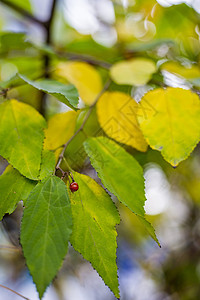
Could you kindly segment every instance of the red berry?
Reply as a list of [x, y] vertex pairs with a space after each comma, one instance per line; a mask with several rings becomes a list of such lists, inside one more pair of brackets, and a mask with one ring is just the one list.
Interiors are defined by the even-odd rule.
[[73, 181], [70, 185], [70, 190], [73, 192], [77, 191], [79, 188], [78, 183], [74, 182]]

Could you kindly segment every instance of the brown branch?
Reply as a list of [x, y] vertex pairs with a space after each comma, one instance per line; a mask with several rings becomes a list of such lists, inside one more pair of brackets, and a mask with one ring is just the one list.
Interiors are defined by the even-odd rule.
[[200, 98], [200, 90], [199, 90], [195, 88], [191, 88], [191, 92], [192, 91], [198, 95]]
[[46, 44], [49, 45], [51, 44], [51, 28], [52, 24], [55, 11], [55, 7], [56, 7], [57, 0], [53, 0], [53, 1], [50, 12], [49, 18], [47, 22], [45, 23], [46, 25], [45, 24], [47, 31], [46, 40]]
[[99, 99], [102, 95], [109, 87], [111, 83], [111, 82], [110, 78], [105, 84], [103, 88], [96, 98], [95, 101], [90, 107], [85, 117], [81, 126], [80, 127], [68, 141], [63, 145], [63, 149], [60, 155], [59, 156], [58, 162], [55, 169], [57, 169], [56, 170], [60, 168], [60, 165], [64, 157], [64, 154], [67, 147], [70, 143], [77, 135], [78, 133], [82, 131], [93, 109]]
[[[46, 45], [50, 45], [52, 41], [51, 30], [53, 19], [55, 11], [57, 0], [53, 0], [53, 1], [50, 12], [49, 18], [47, 22], [45, 22], [46, 33], [46, 37], [45, 41]], [[46, 108], [46, 101], [47, 97], [46, 93], [42, 92], [41, 93], [41, 101], [39, 110], [42, 115], [45, 116]], [[45, 73], [44, 76], [46, 79], [49, 78], [49, 72], [48, 72], [50, 61], [48, 54], [46, 54], [43, 56], [44, 62], [44, 69]]]
[[15, 246], [11, 246], [7, 245], [9, 246], [4, 245], [0, 245], [0, 251], [2, 249], [14, 251], [21, 252], [21, 248]]
[[20, 14], [24, 17], [31, 21], [32, 21], [42, 26], [45, 26], [45, 22], [44, 22], [41, 20], [37, 18], [30, 13], [26, 10], [21, 7], [20, 7], [13, 2], [10, 2], [6, 0], [0, 0], [0, 4], [1, 3], [7, 6]]
[[13, 290], [5, 286], [0, 284], [0, 288], [1, 287], [8, 290], [13, 293], [26, 300], [30, 300], [30, 299]]
[[70, 60], [81, 61], [87, 62], [92, 65], [99, 66], [106, 69], [111, 69], [109, 68], [113, 65], [109, 63], [102, 60], [97, 59], [93, 57], [92, 56], [79, 54], [67, 52], [63, 53], [58, 51], [56, 53], [59, 57], [64, 58], [66, 58]]
[[2, 89], [0, 88], [1, 89], [0, 92], [0, 96], [3, 96], [5, 99], [7, 97], [7, 93], [9, 89], [8, 88], [4, 89]]
[[[57, 0], [53, 0], [50, 12], [50, 15], [47, 21], [44, 22], [40, 20], [21, 7], [20, 7], [14, 3], [7, 0], [0, 0], [0, 3], [4, 4], [20, 14], [31, 21], [32, 21], [42, 26], [46, 29], [46, 36], [45, 43], [48, 45], [52, 44], [51, 43], [51, 28], [55, 10], [55, 5], [56, 7]], [[41, 92], [41, 99], [40, 106], [39, 110], [42, 115], [45, 115], [46, 105], [46, 94], [43, 92]], [[49, 64], [49, 57], [46, 53], [43, 57], [44, 61], [45, 77], [46, 78], [50, 77], [49, 76], [48, 72]], [[7, 91], [3, 90], [0, 92], [0, 96], [2, 95], [6, 97], [6, 95]]]

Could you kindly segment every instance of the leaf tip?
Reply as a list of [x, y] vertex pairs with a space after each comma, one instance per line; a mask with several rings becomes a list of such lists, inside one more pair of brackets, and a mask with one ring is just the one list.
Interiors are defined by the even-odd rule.
[[174, 169], [176, 169], [180, 162], [180, 161], [175, 160], [171, 162], [170, 163]]

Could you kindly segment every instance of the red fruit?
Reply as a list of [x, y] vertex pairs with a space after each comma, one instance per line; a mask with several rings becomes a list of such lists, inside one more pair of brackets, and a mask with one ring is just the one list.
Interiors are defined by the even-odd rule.
[[78, 183], [74, 182], [73, 181], [70, 185], [70, 190], [73, 192], [77, 191], [79, 188]]

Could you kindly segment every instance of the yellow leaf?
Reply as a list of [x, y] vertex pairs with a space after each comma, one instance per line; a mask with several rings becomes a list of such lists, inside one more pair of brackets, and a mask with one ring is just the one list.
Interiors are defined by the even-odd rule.
[[71, 137], [74, 133], [77, 115], [77, 113], [73, 111], [68, 111], [68, 112], [56, 114], [48, 121], [48, 127], [45, 131], [45, 134], [44, 149], [53, 150], [57, 149], [55, 153], [57, 159], [62, 150], [61, 146], [67, 142]]
[[129, 95], [119, 92], [107, 92], [102, 95], [97, 103], [97, 112], [98, 118], [100, 125], [106, 134], [110, 137], [121, 143], [131, 146], [141, 151], [146, 151], [147, 145], [145, 141], [142, 133], [139, 126], [136, 116], [138, 112], [138, 104]]
[[99, 74], [94, 67], [86, 63], [82, 62], [63, 62], [58, 65], [56, 72], [57, 75], [66, 79], [70, 82], [75, 85], [79, 92], [79, 94], [81, 98], [86, 105], [92, 105], [94, 102], [97, 96], [102, 89], [102, 82], [101, 78]]
[[173, 166], [177, 166], [180, 162], [188, 157], [200, 139], [200, 104], [199, 97], [191, 91], [178, 88], [172, 88], [162, 89], [160, 88], [149, 92], [142, 98], [140, 105], [143, 112], [142, 116], [138, 116], [138, 120], [142, 131], [147, 141], [152, 148], [160, 151], [165, 159], [167, 161]]
[[192, 79], [200, 77], [200, 70], [198, 66], [196, 65], [186, 66], [182, 66], [180, 63], [176, 62], [165, 62], [161, 67], [162, 70], [165, 70], [169, 72], [183, 77], [187, 79]]
[[0, 155], [4, 158], [15, 168], [23, 175], [28, 178], [33, 180], [37, 180], [39, 175], [41, 160], [41, 155], [44, 137], [44, 128], [46, 128], [46, 122], [44, 118], [31, 106], [13, 99], [11, 100], [7, 100], [0, 104]]
[[156, 72], [156, 66], [154, 62], [152, 60], [144, 58], [135, 58], [128, 61], [121, 61], [115, 64], [111, 67], [110, 74], [113, 80], [114, 81], [118, 84], [125, 84], [138, 86], [146, 84], [151, 78], [152, 74]]

